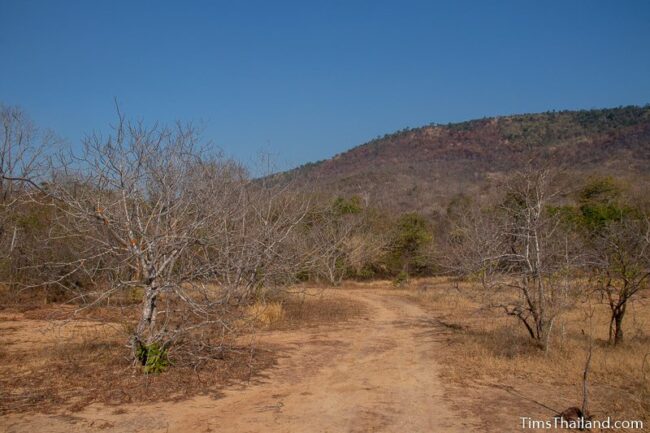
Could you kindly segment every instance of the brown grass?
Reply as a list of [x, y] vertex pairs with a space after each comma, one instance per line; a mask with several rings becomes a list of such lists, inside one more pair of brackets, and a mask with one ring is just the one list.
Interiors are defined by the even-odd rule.
[[582, 395], [582, 374], [587, 354], [589, 327], [588, 311], [593, 307], [595, 312], [591, 319], [594, 342], [590, 379], [591, 412], [598, 417], [610, 416], [620, 419], [643, 419], [647, 425], [650, 418], [650, 307], [650, 299], [639, 300], [629, 310], [625, 325], [627, 342], [615, 348], [607, 344], [608, 328], [608, 308], [596, 299], [580, 302], [570, 311], [565, 314], [557, 325], [548, 355], [531, 342], [522, 325], [498, 311], [481, 308], [479, 287], [442, 278], [421, 280], [412, 284], [410, 296], [435, 314], [441, 325], [445, 326], [448, 350], [440, 353], [445, 375], [451, 381], [462, 384], [473, 381], [501, 386], [514, 386], [525, 384], [552, 406], [556, 404], [558, 395], [566, 396], [576, 406], [580, 406]]
[[182, 399], [200, 394], [218, 397], [222, 389], [229, 384], [246, 382], [264, 374], [265, 370], [274, 365], [278, 354], [273, 347], [264, 345], [248, 346], [248, 333], [256, 329], [285, 330], [346, 321], [358, 315], [362, 309], [358, 304], [326, 295], [324, 291], [302, 290], [294, 294], [286, 294], [271, 300], [254, 304], [239, 314], [242, 331], [228, 339], [225, 345], [217, 350], [210, 349], [199, 361], [183, 352], [187, 345], [169, 353], [173, 365], [161, 374], [146, 375], [130, 361], [127, 344], [129, 323], [133, 322], [138, 305], [112, 307], [102, 306], [82, 310], [72, 316], [77, 307], [68, 305], [31, 303], [23, 305], [14, 304], [0, 309], [0, 362], [4, 366], [0, 371], [0, 413], [38, 411], [48, 412], [64, 408], [75, 411], [95, 402], [113, 405], [129, 403]]
[[342, 323], [358, 317], [365, 312], [364, 304], [337, 296], [331, 296], [334, 289], [312, 289], [310, 290], [300, 290], [294, 293], [284, 295], [280, 300], [283, 311], [282, 319], [273, 323], [270, 328], [276, 330], [286, 330], [330, 324]]
[[284, 319], [285, 311], [282, 303], [277, 301], [267, 302], [258, 301], [246, 308], [246, 315], [254, 320], [260, 325], [266, 328], [269, 328]]
[[[52, 327], [51, 322], [22, 319], [3, 323], [7, 331], [15, 331], [27, 326], [35, 333], [39, 333], [34, 340], [26, 343], [4, 344], [0, 350], [0, 361], [4, 367], [0, 372], [0, 413], [37, 410], [46, 412], [64, 407], [70, 410], [78, 410], [89, 404], [97, 402], [114, 405], [135, 402], [143, 402], [180, 399], [199, 394], [218, 396], [221, 389], [229, 383], [247, 381], [255, 377], [274, 364], [275, 356], [271, 349], [257, 348], [253, 353], [250, 348], [231, 346], [199, 364], [183, 363], [182, 354], [169, 354], [176, 363], [164, 373], [155, 375], [145, 375], [131, 363], [126, 345], [127, 337], [119, 328], [107, 326], [73, 332], [63, 332]], [[74, 322], [64, 326], [69, 329], [77, 326]]]

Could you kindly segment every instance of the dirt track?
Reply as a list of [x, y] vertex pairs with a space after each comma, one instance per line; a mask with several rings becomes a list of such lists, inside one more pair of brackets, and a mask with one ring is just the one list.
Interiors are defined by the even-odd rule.
[[397, 432], [404, 433], [427, 432], [468, 432], [478, 427], [477, 421], [457, 415], [445, 397], [435, 358], [442, 345], [437, 341], [441, 331], [420, 307], [389, 291], [365, 290], [336, 291], [336, 296], [344, 296], [367, 304], [368, 311], [362, 318], [340, 325], [329, 325], [302, 331], [271, 332], [262, 336], [263, 341], [277, 346], [286, 354], [265, 378], [256, 383], [229, 388], [222, 399], [200, 397], [180, 402], [121, 406], [118, 412], [115, 407], [93, 405], [80, 412], [68, 415], [22, 414], [10, 415], [0, 420], [7, 432], [237, 432]]

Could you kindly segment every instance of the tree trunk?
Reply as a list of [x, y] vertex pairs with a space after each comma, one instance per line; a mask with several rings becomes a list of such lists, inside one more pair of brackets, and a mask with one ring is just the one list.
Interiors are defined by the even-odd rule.
[[625, 309], [623, 308], [618, 312], [614, 318], [614, 345], [615, 345], [623, 341], [623, 332], [622, 325]]
[[138, 352], [144, 347], [152, 343], [153, 331], [155, 323], [156, 311], [157, 307], [156, 304], [158, 293], [158, 288], [152, 285], [145, 288], [143, 304], [141, 316], [135, 331], [132, 337], [132, 341], [131, 345], [134, 359], [138, 359]]
[[616, 345], [623, 341], [623, 332], [622, 325], [626, 309], [626, 304], [625, 303], [617, 305], [612, 309], [612, 313], [610, 321], [609, 339], [610, 343]]
[[151, 333], [153, 326], [155, 322], [156, 306], [157, 295], [158, 295], [156, 287], [151, 287], [146, 289], [145, 294], [145, 299], [142, 314], [138, 328], [138, 331], [141, 333], [148, 331]]

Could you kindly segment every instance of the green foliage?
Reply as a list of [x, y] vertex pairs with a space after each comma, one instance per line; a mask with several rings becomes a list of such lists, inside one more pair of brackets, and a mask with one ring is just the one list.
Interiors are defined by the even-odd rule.
[[409, 279], [409, 275], [406, 271], [402, 270], [396, 276], [393, 282], [395, 286], [401, 287], [402, 286], [407, 283]]
[[511, 141], [525, 143], [532, 146], [540, 145], [545, 146], [576, 137], [582, 137], [595, 134], [610, 133], [614, 134], [623, 128], [630, 127], [647, 122], [650, 111], [648, 106], [641, 107], [630, 106], [609, 109], [553, 112], [507, 116], [499, 119], [499, 128], [503, 137]]
[[335, 198], [332, 204], [332, 209], [335, 214], [341, 216], [341, 215], [358, 214], [362, 212], [363, 208], [361, 203], [361, 199], [357, 196], [354, 196], [349, 199], [340, 196]]
[[143, 366], [143, 370], [145, 374], [156, 374], [164, 372], [170, 364], [168, 357], [168, 349], [163, 345], [155, 342], [148, 345], [140, 344], [136, 353], [137, 358]]
[[431, 243], [432, 237], [428, 224], [424, 217], [416, 213], [408, 213], [401, 216], [398, 221], [391, 244], [391, 248], [388, 260], [389, 267], [396, 271], [409, 273], [421, 273], [428, 265], [428, 261], [425, 255], [425, 247]]
[[614, 221], [621, 218], [625, 212], [625, 209], [612, 204], [591, 203], [587, 204], [580, 205], [581, 220], [584, 226], [591, 231], [597, 231], [605, 226], [610, 222]]
[[354, 275], [354, 276], [359, 279], [366, 280], [372, 279], [376, 274], [375, 270], [371, 267], [371, 266], [367, 265], [363, 267]]
[[607, 176], [593, 179], [582, 188], [579, 193], [579, 202], [584, 203], [596, 202], [603, 203], [610, 203], [616, 201], [621, 195], [621, 188], [611, 176]]
[[579, 217], [577, 220], [578, 224], [592, 233], [600, 231], [611, 222], [621, 219], [625, 214], [629, 213], [631, 209], [623, 203], [622, 196], [622, 189], [611, 177], [595, 178], [587, 183], [580, 191], [578, 195], [578, 203]]
[[551, 217], [556, 217], [562, 222], [567, 225], [568, 228], [572, 230], [581, 225], [582, 223], [582, 217], [579, 209], [572, 205], [567, 205], [555, 206], [547, 206], [546, 210]]
[[422, 246], [430, 242], [432, 238], [429, 232], [426, 220], [420, 215], [416, 213], [409, 213], [402, 216], [398, 222], [398, 228], [395, 245], [397, 250], [409, 253], [414, 253]]
[[611, 177], [592, 178], [584, 187], [578, 191], [575, 203], [558, 206], [551, 206], [546, 209], [553, 216], [559, 216], [561, 221], [568, 225], [570, 229], [576, 231], [586, 238], [603, 235], [608, 227], [626, 220], [642, 218], [643, 212], [633, 200], [624, 195], [625, 189]]

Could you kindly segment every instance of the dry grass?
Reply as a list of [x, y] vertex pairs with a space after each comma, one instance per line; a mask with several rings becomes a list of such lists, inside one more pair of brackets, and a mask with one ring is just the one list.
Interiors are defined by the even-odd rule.
[[185, 352], [187, 345], [171, 350], [169, 355], [173, 365], [161, 374], [145, 375], [130, 362], [127, 344], [129, 324], [134, 321], [138, 308], [136, 304], [110, 307], [104, 306], [85, 309], [72, 316], [76, 307], [70, 305], [29, 303], [24, 305], [4, 305], [0, 310], [0, 362], [4, 366], [0, 371], [0, 414], [9, 412], [52, 411], [64, 408], [74, 411], [96, 402], [113, 405], [129, 403], [181, 399], [200, 394], [218, 396], [223, 388], [232, 383], [241, 383], [264, 374], [265, 370], [275, 364], [278, 355], [274, 347], [257, 344], [254, 349], [248, 345], [248, 333], [260, 328], [271, 330], [286, 330], [344, 321], [354, 317], [362, 311], [361, 305], [329, 296], [320, 290], [302, 290], [294, 294], [285, 294], [277, 298], [254, 304], [240, 312], [234, 311], [231, 323], [242, 323], [241, 331], [224, 342], [220, 340], [214, 345], [218, 350], [209, 349], [197, 362], [196, 347], [191, 347], [192, 358]]
[[[81, 326], [76, 322], [66, 324], [64, 328], [53, 327], [51, 322], [14, 317], [15, 320], [2, 322], [3, 330], [7, 332], [0, 350], [0, 361], [4, 367], [0, 372], [0, 412], [49, 411], [65, 408], [75, 411], [96, 402], [114, 405], [136, 402], [145, 402], [180, 399], [199, 394], [218, 396], [221, 388], [230, 383], [250, 380], [275, 363], [275, 354], [268, 349], [258, 348], [253, 352], [247, 347], [230, 346], [197, 364], [184, 362], [183, 353], [170, 353], [170, 358], [176, 363], [164, 373], [156, 375], [145, 375], [131, 364], [126, 345], [127, 337], [120, 327], [105, 325], [90, 328]], [[11, 334], [21, 333], [25, 328], [29, 328], [30, 341], [6, 341]]]
[[294, 329], [317, 326], [325, 324], [330, 324], [342, 323], [358, 317], [365, 312], [365, 305], [339, 296], [333, 296], [333, 289], [326, 290], [318, 289], [306, 289], [282, 296], [281, 301], [283, 312], [282, 320], [274, 322], [270, 329], [279, 330]]
[[263, 302], [259, 301], [246, 308], [246, 315], [265, 328], [269, 328], [284, 319], [285, 313], [284, 308], [281, 302]]
[[607, 344], [608, 328], [608, 308], [596, 299], [579, 303], [562, 317], [556, 328], [549, 353], [545, 354], [530, 341], [522, 325], [501, 312], [481, 308], [481, 290], [467, 283], [460, 283], [444, 278], [422, 280], [412, 283], [410, 296], [435, 314], [448, 331], [446, 336], [449, 350], [440, 352], [445, 376], [456, 383], [478, 382], [509, 386], [527, 384], [551, 406], [559, 404], [557, 396], [562, 395], [579, 407], [582, 396], [582, 374], [586, 359], [590, 326], [589, 311], [593, 308], [594, 313], [591, 319], [594, 342], [590, 379], [591, 410], [597, 417], [610, 416], [622, 419], [644, 419], [646, 426], [650, 418], [650, 309], [650, 299], [641, 300], [628, 310], [625, 324], [627, 341], [615, 348]]

